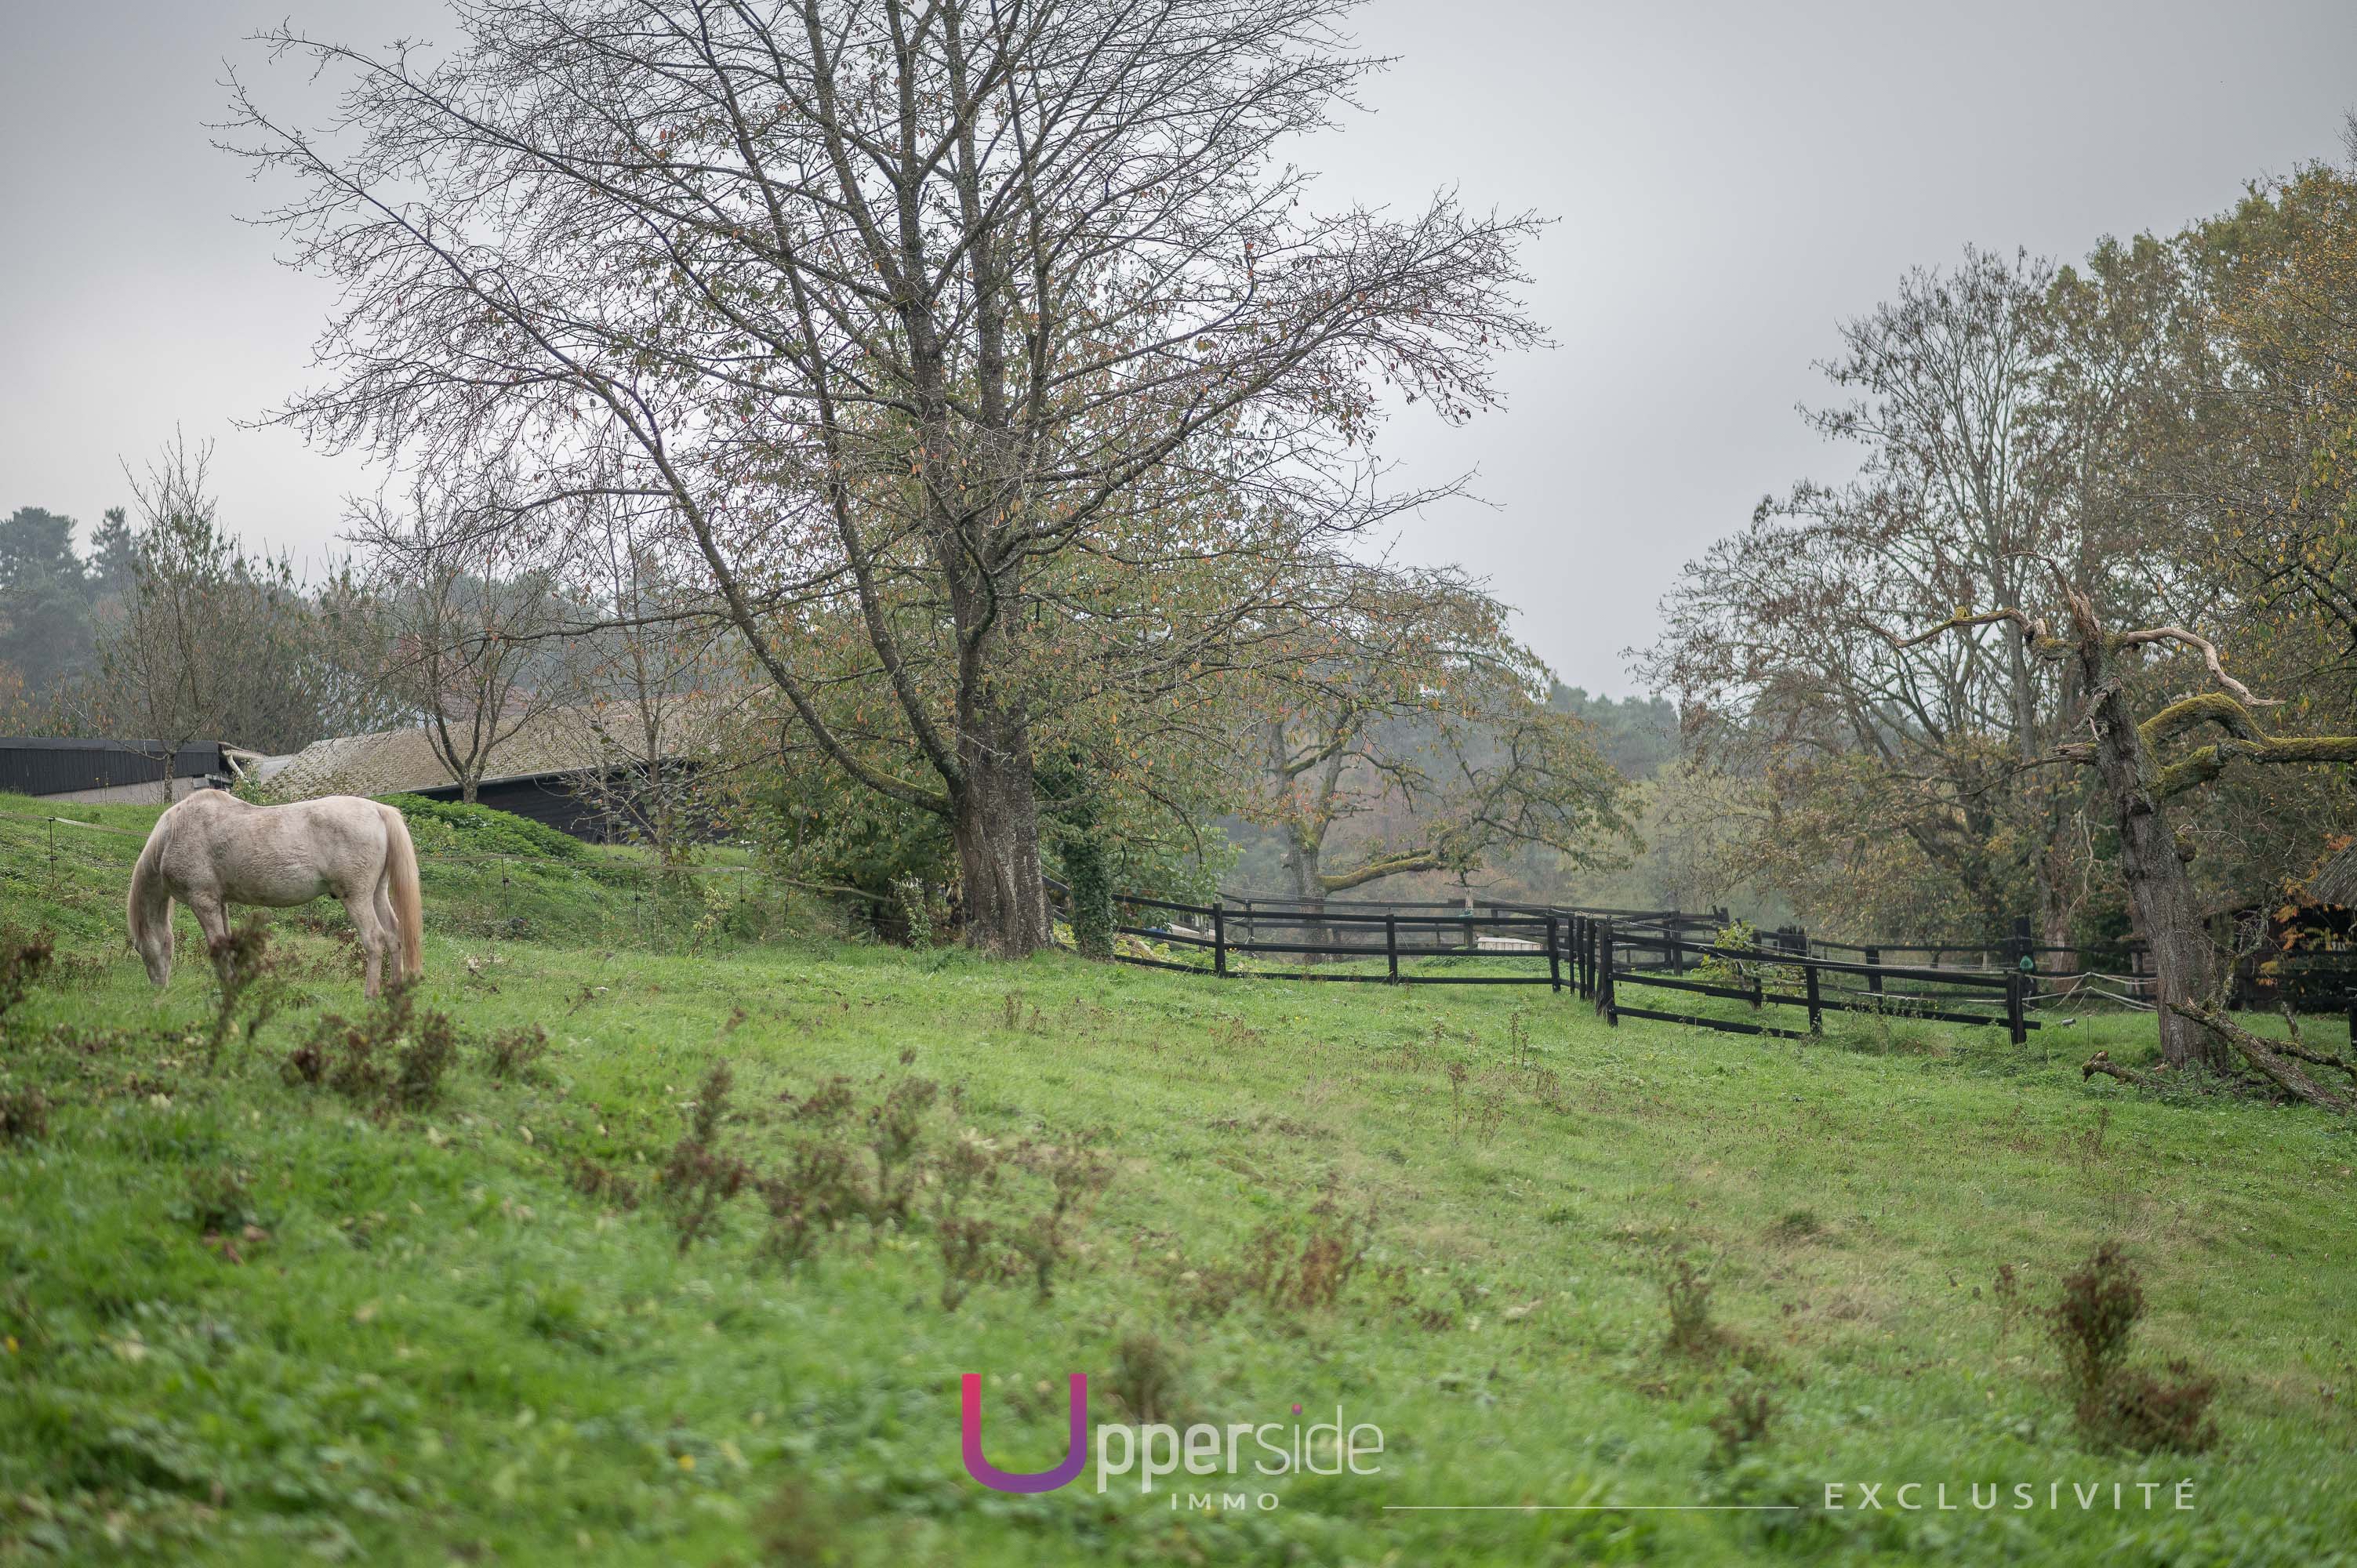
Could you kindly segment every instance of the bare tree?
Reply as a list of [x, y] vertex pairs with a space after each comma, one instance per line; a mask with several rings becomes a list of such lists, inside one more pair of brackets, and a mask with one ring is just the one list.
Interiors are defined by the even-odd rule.
[[[590, 472], [670, 507], [733, 626], [813, 747], [866, 788], [945, 820], [956, 843], [970, 936], [1010, 954], [1049, 940], [1033, 763], [1049, 684], [1078, 671], [1100, 692], [1145, 688], [1204, 660], [1249, 609], [1287, 604], [1287, 564], [1412, 499], [1379, 495], [1367, 445], [1391, 395], [1458, 421], [1494, 401], [1491, 354], [1538, 338], [1512, 293], [1532, 219], [1469, 217], [1448, 197], [1406, 214], [1308, 209], [1306, 176], [1275, 161], [1281, 145], [1323, 126], [1372, 67], [1339, 32], [1351, 0], [459, 0], [460, 46], [432, 63], [403, 48], [374, 54], [280, 28], [270, 41], [348, 83], [337, 121], [317, 134], [274, 117], [237, 88], [239, 146], [308, 192], [276, 215], [304, 266], [339, 281], [345, 303], [323, 341], [328, 383], [285, 411], [315, 437], [431, 465], [492, 448], [543, 482], [515, 515], [568, 498]], [[1239, 556], [1261, 562], [1247, 605], [1191, 601], [1179, 636], [1146, 597], [1107, 618], [1059, 596], [1083, 561], [1168, 581]], [[856, 659], [808, 628], [856, 636]]]
[[209, 485], [210, 445], [193, 447], [178, 438], [139, 474], [127, 473], [141, 521], [130, 544], [130, 582], [97, 628], [98, 670], [81, 697], [92, 732], [154, 743], [167, 768], [181, 746], [201, 736], [266, 752], [293, 750], [317, 737], [321, 711], [321, 666], [310, 607], [285, 557], [251, 556], [220, 527]]
[[582, 722], [572, 729], [583, 775], [576, 792], [597, 808], [618, 834], [644, 843], [665, 867], [680, 863], [719, 808], [716, 790], [724, 757], [742, 757], [742, 748], [723, 744], [723, 736], [747, 707], [741, 668], [726, 643], [730, 629], [707, 596], [662, 554], [662, 529], [601, 497], [586, 498], [571, 530], [576, 544], [572, 597], [600, 621], [583, 631], [570, 659], [572, 692]]
[[474, 513], [423, 498], [406, 513], [379, 504], [363, 511], [356, 535], [369, 561], [371, 589], [388, 651], [385, 682], [423, 725], [430, 749], [459, 786], [462, 800], [472, 804], [500, 748], [554, 708], [565, 693], [556, 636], [565, 620], [549, 567], [516, 557], [508, 542], [476, 526]]

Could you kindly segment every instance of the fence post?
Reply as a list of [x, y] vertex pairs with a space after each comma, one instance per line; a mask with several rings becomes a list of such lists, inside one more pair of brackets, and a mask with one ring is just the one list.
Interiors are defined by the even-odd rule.
[[1226, 937], [1223, 901], [1216, 901], [1211, 912], [1213, 930], [1215, 975], [1223, 979], [1228, 973]]
[[1558, 917], [1551, 912], [1546, 916], [1547, 947], [1551, 990], [1558, 993], [1563, 990]]
[[1598, 1004], [1609, 1027], [1617, 1027], [1617, 1012], [1613, 969], [1614, 928], [1612, 919], [1609, 917], [1602, 920], [1598, 929], [1598, 946], [1599, 957], [1598, 985]]
[[1864, 950], [1863, 962], [1877, 972], [1868, 973], [1867, 982], [1869, 993], [1878, 995], [1883, 992], [1883, 981], [1878, 970], [1880, 963], [1880, 948], [1870, 946]]
[[2024, 1011], [2024, 977], [2018, 970], [2007, 971], [2006, 988], [2007, 1014], [2011, 1043], [2018, 1046], [2026, 1044], [2027, 1036]]
[[1803, 961], [1805, 981], [1809, 1032], [1813, 1036], [1822, 1036], [1822, 1015], [1819, 971], [1815, 963], [1804, 955]]
[[1385, 938], [1389, 981], [1395, 983], [1399, 978], [1399, 957], [1395, 912], [1387, 911], [1385, 915]]

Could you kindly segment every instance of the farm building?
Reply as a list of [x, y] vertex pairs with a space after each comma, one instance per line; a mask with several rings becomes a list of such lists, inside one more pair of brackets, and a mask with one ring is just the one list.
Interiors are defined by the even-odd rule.
[[[491, 748], [490, 765], [476, 790], [476, 803], [523, 816], [589, 842], [608, 842], [619, 836], [615, 792], [593, 787], [630, 771], [630, 764], [609, 738], [601, 709], [580, 706], [550, 710], [525, 720]], [[422, 726], [320, 740], [288, 758], [272, 760], [258, 772], [265, 799], [282, 802], [340, 793], [378, 797], [405, 793], [445, 801], [461, 800], [462, 789]], [[719, 713], [715, 703], [700, 701], [667, 722], [683, 736], [709, 736]], [[666, 761], [695, 765], [702, 744], [684, 742]]]
[[2269, 905], [2237, 912], [2238, 945], [2250, 949], [2238, 962], [2234, 997], [2239, 1004], [2272, 1007], [2287, 1002], [2301, 1009], [2339, 1009], [2357, 1000], [2357, 842], [2330, 852], [2315, 870]]
[[0, 736], [0, 790], [63, 802], [160, 803], [178, 800], [199, 789], [228, 787], [242, 778], [247, 768], [264, 760], [256, 755], [216, 741], [188, 741], [174, 746], [156, 740]]

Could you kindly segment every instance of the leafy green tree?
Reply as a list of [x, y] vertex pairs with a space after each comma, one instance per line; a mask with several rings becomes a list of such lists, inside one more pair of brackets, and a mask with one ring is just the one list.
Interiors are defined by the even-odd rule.
[[22, 682], [24, 701], [38, 703], [88, 666], [91, 651], [91, 592], [71, 542], [72, 519], [38, 508], [20, 508], [0, 525], [0, 663], [11, 668]]

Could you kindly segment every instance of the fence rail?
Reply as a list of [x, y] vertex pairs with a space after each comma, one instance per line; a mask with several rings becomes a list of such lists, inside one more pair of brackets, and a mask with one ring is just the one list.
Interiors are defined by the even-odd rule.
[[[1424, 984], [1541, 984], [1590, 999], [1609, 1025], [1628, 1016], [1745, 1034], [1803, 1039], [1822, 1034], [1824, 1014], [1842, 1011], [2007, 1028], [2017, 1044], [2041, 1025], [2026, 1012], [2037, 976], [2023, 971], [1888, 963], [1878, 949], [1859, 946], [1860, 961], [1823, 956], [1802, 936], [1772, 932], [1747, 949], [1690, 939], [1684, 932], [1724, 926], [1725, 912], [1606, 911], [1513, 905], [1361, 905], [1265, 899], [1199, 905], [1116, 894], [1114, 932], [1137, 945], [1115, 944], [1114, 959], [1129, 964], [1222, 978]], [[1758, 1017], [1734, 1018], [1631, 1004], [1620, 995], [1626, 986], [1747, 1003]], [[1802, 1010], [1805, 1028], [1770, 1021], [1770, 1008]], [[1372, 961], [1380, 957], [1382, 970], [1313, 966], [1312, 960]], [[1186, 918], [1144, 924], [1145, 910]], [[1069, 889], [1051, 879], [1049, 887], [1069, 907]], [[1482, 972], [1463, 972], [1466, 960], [1480, 961]]]
[[[1568, 947], [1561, 911], [1468, 910], [1454, 905], [1271, 908], [1262, 900], [1250, 909], [1223, 901], [1211, 906], [1116, 894], [1114, 933], [1135, 940], [1135, 948], [1115, 940], [1114, 959], [1129, 964], [1241, 980], [1265, 979], [1426, 984], [1517, 984], [1565, 989], [1563, 967]], [[1315, 959], [1370, 963], [1380, 959], [1381, 972], [1344, 967], [1313, 967]], [[1147, 924], [1139, 912], [1149, 910], [1186, 918]], [[1049, 878], [1049, 888], [1069, 908], [1069, 888]], [[1179, 959], [1172, 949], [1196, 955], [1194, 962]]]
[[[1820, 1036], [1826, 1012], [1849, 1012], [2007, 1028], [2013, 1043], [2021, 1044], [2041, 1024], [2026, 1014], [2031, 979], [2018, 969], [2000, 972], [1849, 961], [1815, 957], [1805, 947], [1760, 944], [1747, 949], [1690, 942], [1652, 934], [1624, 935], [1612, 917], [1595, 918], [1574, 912], [1571, 931], [1582, 995], [1591, 997], [1609, 1026], [1624, 1015], [1741, 1034], [1803, 1039]], [[1732, 1018], [1628, 1004], [1620, 995], [1624, 985], [1745, 1002], [1760, 1017]], [[1675, 951], [1683, 970], [1702, 970], [1726, 978], [1703, 981], [1640, 966], [1634, 956], [1666, 945]], [[1767, 1021], [1769, 1007], [1798, 1008], [1805, 1015], [1805, 1028]], [[1964, 1011], [1978, 996], [2001, 1013]], [[1798, 991], [1769, 988], [1771, 975], [1780, 985], [1798, 984]]]

